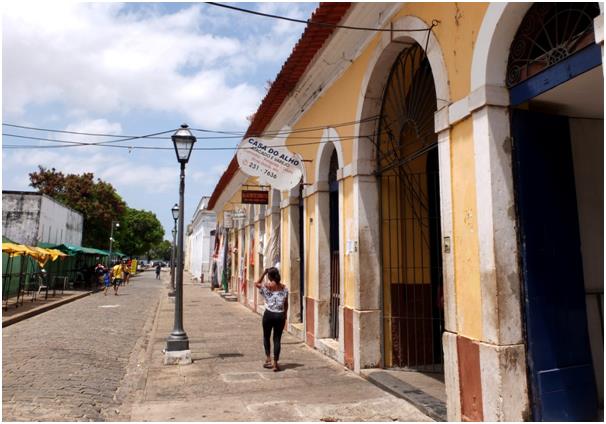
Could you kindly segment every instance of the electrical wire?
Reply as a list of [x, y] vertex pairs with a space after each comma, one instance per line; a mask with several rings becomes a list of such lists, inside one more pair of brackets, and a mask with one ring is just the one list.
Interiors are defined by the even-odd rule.
[[[284, 16], [265, 13], [251, 10], [214, 2], [205, 2], [209, 5], [228, 9], [244, 13], [276, 19], [305, 24], [331, 28], [366, 31], [381, 32], [413, 32], [430, 31], [432, 28], [418, 29], [402, 29], [380, 28], [363, 27], [343, 25], [312, 21], [286, 17]], [[432, 27], [437, 25], [437, 21], [435, 19], [432, 23]], [[435, 25], [433, 25], [434, 21]]]
[[[34, 127], [5, 123], [1, 125], [10, 127], [24, 129], [57, 133], [92, 136], [107, 137], [131, 138], [135, 138], [140, 136], [125, 135], [109, 134], [91, 133], [72, 131], [52, 129]], [[146, 138], [159, 139], [170, 139], [170, 137], [162, 137], [146, 136]]]
[[[126, 141], [140, 138], [169, 140], [171, 137], [158, 137], [154, 135], [138, 136], [109, 134], [91, 133], [61, 130], [43, 128], [4, 123], [1, 125], [10, 127], [30, 130], [35, 131], [42, 131], [54, 133], [59, 133], [79, 135], [105, 137], [124, 138], [124, 140], [114, 140], [100, 142], [103, 143]], [[333, 124], [328, 124], [311, 127], [304, 127], [289, 131], [281, 131], [283, 130], [263, 132], [257, 137], [272, 136], [276, 136], [276, 138], [287, 138], [291, 134], [316, 131], [322, 129], [329, 128], [338, 128], [376, 120], [380, 117], [377, 115], [360, 120]], [[230, 136], [215, 136], [211, 137], [199, 136], [198, 139], [214, 139], [243, 138], [246, 133], [245, 131], [227, 131], [206, 129], [190, 128], [191, 131], [208, 133], [225, 134]], [[176, 130], [169, 130], [158, 134], [165, 134]], [[308, 137], [312, 139], [317, 137]]]
[[[3, 144], [2, 149], [24, 149], [47, 148], [89, 147], [91, 146], [100, 147], [120, 148], [132, 150], [174, 150], [174, 147], [148, 146], [106, 145], [108, 144], [88, 143], [64, 140], [43, 139], [43, 138], [24, 136], [18, 136], [4, 133], [1, 135], [7, 136], [44, 141], [55, 143], [65, 143], [60, 145], [34, 145], [12, 144]], [[195, 147], [191, 150], [214, 151], [220, 151], [229, 150], [234, 151], [248, 149], [254, 149], [254, 147], [235, 147]], [[302, 143], [295, 143], [283, 145], [287, 147], [293, 146], [302, 146], [322, 144], [326, 142], [335, 141], [330, 139], [326, 141]], [[339, 140], [345, 141], [357, 138], [353, 136], [348, 136], [346, 137], [339, 137], [335, 140]]]
[[[148, 146], [137, 146], [106, 144], [110, 142], [99, 142], [91, 143], [68, 140], [60, 140], [6, 133], [2, 133], [3, 136], [25, 139], [28, 139], [62, 144], [57, 146], [53, 145], [35, 145], [13, 144], [3, 144], [2, 149], [44, 149], [57, 148], [80, 147], [92, 147], [90, 146], [119, 148], [133, 150], [173, 150], [173, 147]], [[191, 150], [214, 151], [222, 151], [229, 150], [234, 151], [254, 148], [233, 146], [234, 147], [195, 147]], [[351, 140], [357, 138], [371, 138], [381, 134], [376, 132], [370, 135], [348, 136], [340, 136], [335, 140], [344, 141]], [[334, 141], [332, 138], [324, 141], [301, 143], [292, 143], [283, 145], [289, 147], [316, 145]], [[136, 136], [131, 139], [142, 139], [174, 131], [173, 129], [168, 131], [142, 136]], [[362, 120], [341, 124], [344, 125], [351, 125], [355, 123], [369, 122], [378, 118], [374, 116]], [[322, 129], [327, 127], [323, 126], [309, 128]], [[317, 137], [305, 137], [309, 139], [317, 139]], [[130, 139], [124, 139], [118, 141], [126, 141]]]

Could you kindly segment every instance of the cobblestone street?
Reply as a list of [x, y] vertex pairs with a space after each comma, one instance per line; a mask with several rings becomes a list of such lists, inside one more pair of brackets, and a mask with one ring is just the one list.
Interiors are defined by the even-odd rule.
[[162, 364], [165, 341], [172, 327], [175, 306], [166, 297], [166, 273], [159, 282], [150, 271], [135, 278], [129, 286], [121, 288], [120, 295], [97, 293], [4, 328], [3, 336], [3, 421], [367, 421], [426, 421], [430, 419], [406, 401], [387, 393], [288, 335], [284, 335], [284, 372], [274, 373], [261, 367], [262, 359], [260, 317], [240, 304], [223, 300], [206, 286], [190, 283], [188, 274], [184, 286], [184, 316], [194, 363], [186, 366], [167, 366]]
[[118, 391], [128, 370], [129, 359], [142, 341], [141, 336], [148, 332], [164, 285], [149, 272], [132, 279], [129, 285], [120, 289], [119, 297], [110, 292], [105, 296], [99, 292], [3, 329], [3, 421], [62, 421], [91, 420], [95, 421], [116, 420], [123, 400], [122, 392]]

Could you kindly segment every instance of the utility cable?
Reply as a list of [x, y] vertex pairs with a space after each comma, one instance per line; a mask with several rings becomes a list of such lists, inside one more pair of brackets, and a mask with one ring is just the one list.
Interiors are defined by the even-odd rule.
[[[103, 147], [120, 148], [134, 150], [174, 150], [174, 147], [148, 146], [106, 145], [108, 144], [76, 142], [77, 141], [47, 139], [36, 137], [22, 136], [4, 133], [1, 135], [6, 136], [43, 141], [54, 143], [64, 143], [60, 145], [37, 145], [3, 144], [2, 148], [6, 149], [49, 148], [85, 147]], [[217, 151], [228, 150], [233, 150], [252, 149], [255, 147], [235, 147], [195, 147], [191, 150]], [[326, 141], [288, 144], [280, 147], [302, 146], [322, 144], [326, 142], [335, 141], [330, 139]], [[353, 136], [349, 136], [345, 137], [339, 137], [334, 140], [344, 140], [345, 141], [357, 138]]]
[[[401, 29], [381, 28], [363, 27], [343, 25], [314, 21], [310, 19], [306, 20], [291, 18], [279, 15], [270, 14], [242, 8], [221, 3], [211, 2], [207, 2], [206, 4], [213, 6], [229, 9], [236, 11], [270, 18], [283, 20], [292, 22], [331, 28], [379, 32], [413, 32], [430, 31], [432, 28], [418, 29]], [[432, 27], [434, 22], [438, 22], [434, 20], [432, 23]]]
[[[159, 137], [152, 135], [140, 136], [124, 135], [93, 133], [71, 131], [43, 128], [4, 123], [1, 125], [10, 127], [30, 130], [35, 131], [41, 131], [55, 133], [60, 133], [78, 135], [121, 138], [128, 139], [135, 139], [140, 138], [169, 140], [171, 137]], [[281, 131], [283, 130], [263, 132], [258, 137], [270, 136], [274, 135], [278, 136], [306, 132], [310, 132], [328, 128], [336, 128], [353, 125], [370, 121], [376, 120], [380, 117], [377, 115], [360, 120], [340, 123], [319, 125], [312, 127], [304, 127], [289, 131]], [[226, 134], [230, 137], [218, 136], [210, 137], [200, 136], [196, 138], [200, 139], [213, 139], [236, 138], [243, 138], [247, 131], [227, 131], [196, 128], [190, 128], [191, 131], [220, 134]], [[165, 132], [156, 134], [165, 134], [176, 130], [170, 130]], [[115, 140], [117, 142], [123, 140]]]

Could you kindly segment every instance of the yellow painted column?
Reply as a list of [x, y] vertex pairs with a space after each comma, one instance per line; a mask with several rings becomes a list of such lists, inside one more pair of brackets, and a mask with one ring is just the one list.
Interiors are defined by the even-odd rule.
[[472, 120], [468, 118], [453, 126], [451, 130], [451, 143], [452, 185], [454, 251], [455, 259], [455, 277], [457, 316], [457, 330], [460, 335], [480, 341], [482, 337], [482, 313], [479, 256], [479, 242], [477, 230], [477, 218], [473, 134]]

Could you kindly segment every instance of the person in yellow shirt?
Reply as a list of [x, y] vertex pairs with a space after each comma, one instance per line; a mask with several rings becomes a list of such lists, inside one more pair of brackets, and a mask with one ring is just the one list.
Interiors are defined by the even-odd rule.
[[120, 285], [122, 284], [124, 276], [124, 268], [122, 263], [120, 262], [116, 262], [111, 271], [111, 275], [110, 275], [114, 289], [114, 294], [118, 296], [118, 290]]

